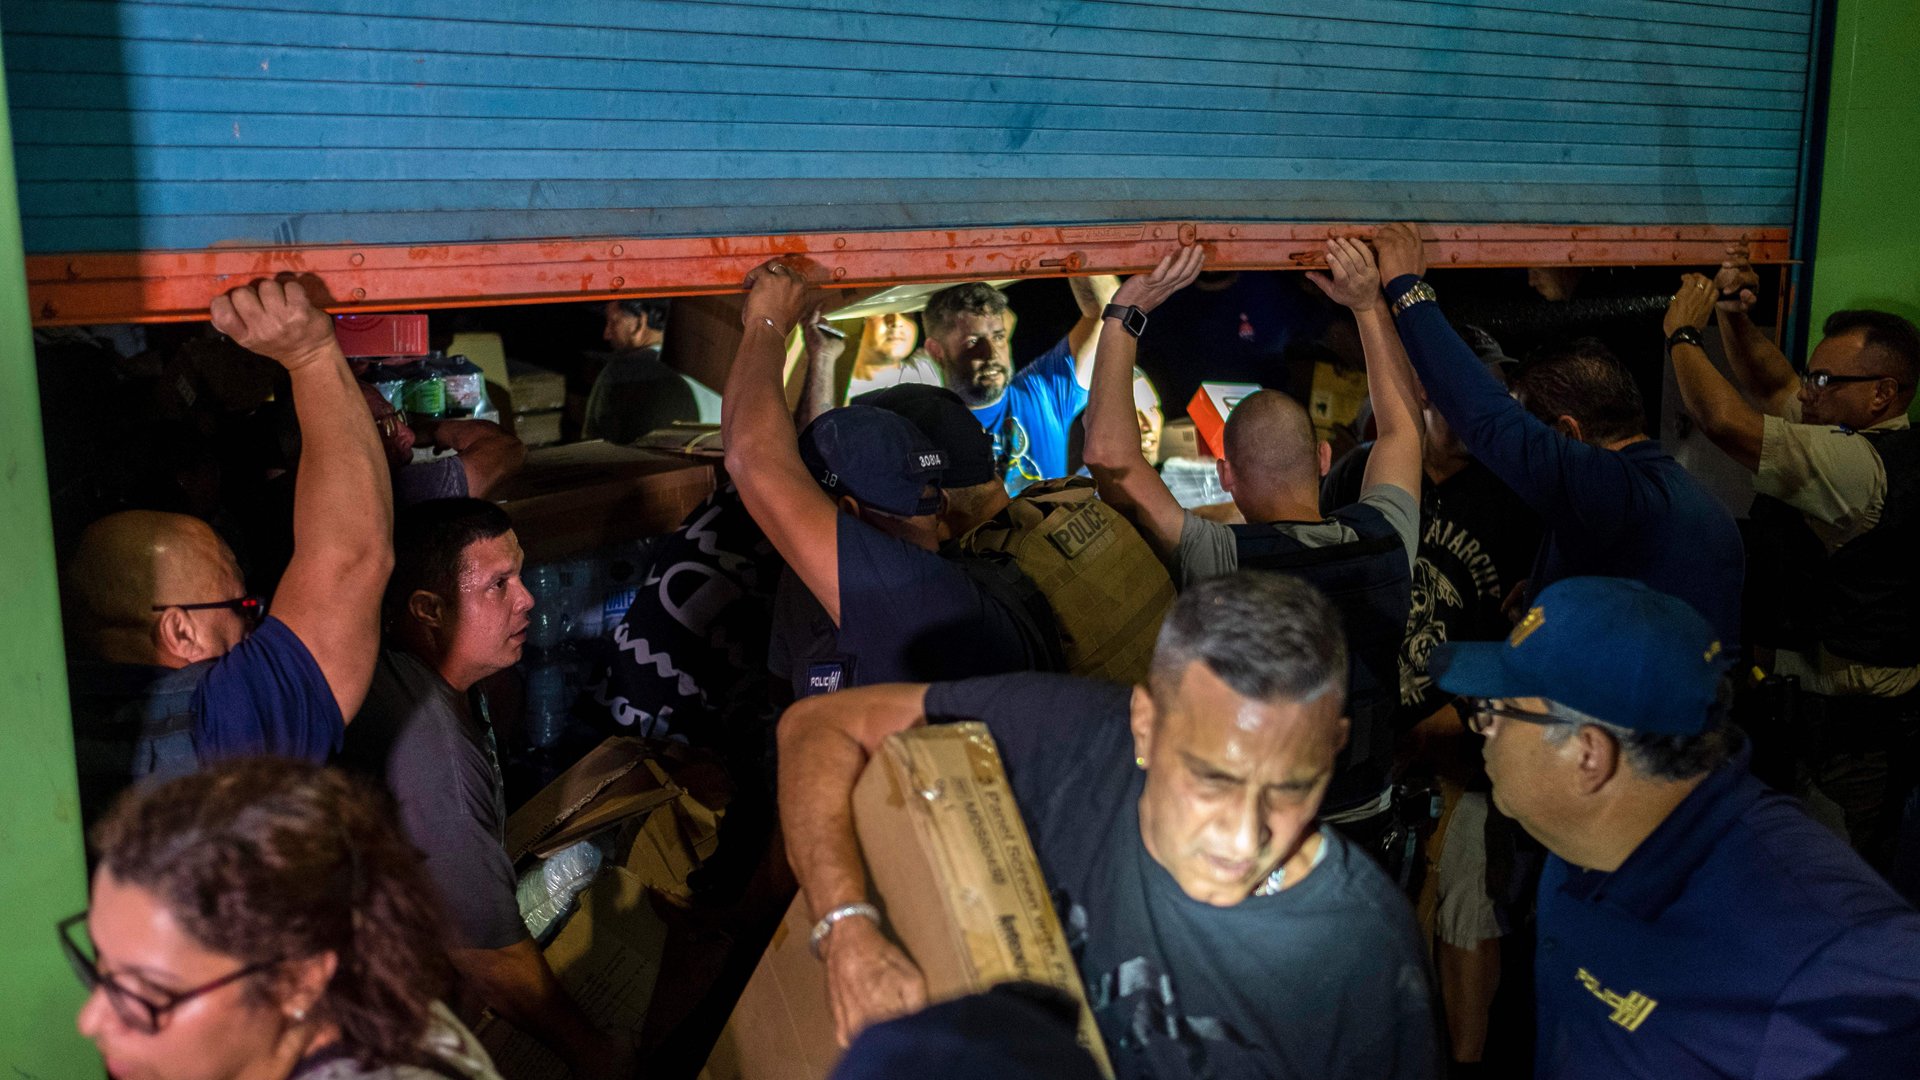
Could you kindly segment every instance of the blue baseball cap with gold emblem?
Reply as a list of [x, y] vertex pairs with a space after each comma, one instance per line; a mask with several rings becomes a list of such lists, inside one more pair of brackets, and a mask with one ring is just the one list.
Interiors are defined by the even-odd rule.
[[1429, 660], [1429, 675], [1442, 690], [1468, 697], [1494, 698], [1543, 697], [1617, 726], [1651, 734], [1686, 736], [1702, 733], [1713, 717], [1723, 675], [1731, 661], [1710, 624], [1689, 604], [1631, 579], [1579, 577], [1559, 580], [1544, 590], [1505, 642], [1449, 642], [1436, 647]]

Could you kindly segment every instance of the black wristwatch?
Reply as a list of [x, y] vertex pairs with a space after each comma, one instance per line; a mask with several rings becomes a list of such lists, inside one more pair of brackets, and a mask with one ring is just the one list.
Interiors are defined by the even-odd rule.
[[1703, 338], [1699, 330], [1690, 326], [1681, 326], [1672, 332], [1666, 340], [1665, 349], [1670, 354], [1672, 349], [1678, 344], [1688, 344], [1704, 350]]
[[1103, 310], [1102, 319], [1117, 319], [1128, 333], [1136, 338], [1140, 337], [1147, 325], [1147, 314], [1135, 306], [1124, 306], [1116, 304], [1109, 304]]

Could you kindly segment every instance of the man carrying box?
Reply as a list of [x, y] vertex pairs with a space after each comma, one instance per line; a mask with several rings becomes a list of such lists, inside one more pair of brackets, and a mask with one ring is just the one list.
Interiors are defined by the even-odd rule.
[[844, 1042], [873, 1022], [925, 1006], [927, 990], [916, 966], [881, 932], [853, 828], [851, 794], [867, 760], [890, 735], [934, 720], [984, 721], [995, 741], [1063, 922], [1117, 1077], [1245, 1076], [1433, 1077], [1438, 1061], [1423, 955], [1408, 907], [1381, 870], [1357, 848], [1314, 820], [1349, 724], [1343, 714], [1347, 657], [1338, 615], [1312, 587], [1280, 575], [1244, 572], [1200, 582], [1180, 597], [1163, 624], [1148, 685], [1132, 687], [1034, 673], [941, 684], [876, 686], [797, 703], [780, 728], [780, 805], [790, 859], [814, 918], [838, 1035]]

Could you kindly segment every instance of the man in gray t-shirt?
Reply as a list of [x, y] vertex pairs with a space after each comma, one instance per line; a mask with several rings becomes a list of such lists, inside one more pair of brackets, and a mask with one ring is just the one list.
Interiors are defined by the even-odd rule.
[[596, 1029], [560, 984], [521, 920], [515, 893], [516, 877], [504, 843], [506, 811], [492, 728], [477, 683], [519, 661], [534, 600], [519, 579], [523, 555], [506, 513], [492, 503], [469, 498], [431, 500], [403, 509], [395, 524], [395, 563], [384, 606], [386, 641], [368, 696], [345, 750], [346, 760], [380, 776], [394, 797], [402, 830], [422, 853], [452, 924], [451, 958], [464, 986], [497, 1014], [550, 1047], [579, 1078], [631, 1077], [634, 1047], [624, 1039]]

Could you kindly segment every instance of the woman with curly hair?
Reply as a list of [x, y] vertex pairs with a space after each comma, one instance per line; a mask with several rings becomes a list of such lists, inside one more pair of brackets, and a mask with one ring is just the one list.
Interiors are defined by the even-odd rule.
[[483, 1049], [437, 998], [445, 986], [444, 924], [417, 855], [392, 828], [376, 793], [340, 772], [282, 759], [250, 757], [126, 794], [95, 830], [91, 909], [60, 924], [62, 945], [90, 994], [78, 1017], [79, 1030], [97, 1044], [112, 1077], [127, 1080], [499, 1080]]

